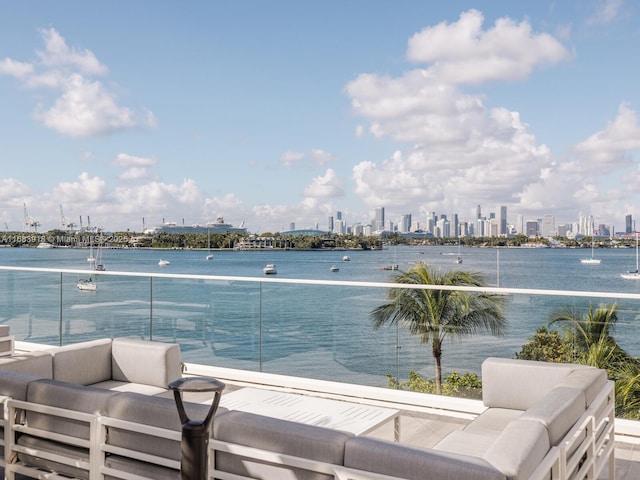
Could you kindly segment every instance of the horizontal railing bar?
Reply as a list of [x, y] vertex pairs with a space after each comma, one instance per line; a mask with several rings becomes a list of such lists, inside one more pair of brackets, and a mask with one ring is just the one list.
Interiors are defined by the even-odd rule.
[[[145, 272], [97, 271], [92, 271], [91, 275], [102, 276], [119, 276], [153, 278], [184, 279], [218, 281], [230, 281], [252, 283], [271, 283], [309, 285], [340, 286], [375, 288], [406, 288], [432, 290], [467, 291], [514, 295], [518, 294], [548, 296], [561, 296], [622, 299], [633, 300], [640, 300], [640, 293], [601, 292], [573, 290], [561, 290], [493, 287], [485, 287], [434, 285], [421, 285], [384, 282], [342, 281], [330, 280], [320, 280], [285, 278], [268, 278], [229, 276], [201, 275], [193, 274], [176, 274]], [[43, 273], [61, 273], [87, 275], [87, 270], [75, 269], [57, 269], [34, 267], [0, 266], [0, 271], [17, 271]]]

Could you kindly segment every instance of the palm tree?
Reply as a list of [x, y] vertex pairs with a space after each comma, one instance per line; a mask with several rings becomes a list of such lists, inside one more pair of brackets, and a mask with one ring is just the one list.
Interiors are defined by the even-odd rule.
[[[474, 291], [441, 289], [407, 288], [392, 287], [387, 292], [388, 303], [376, 307], [370, 314], [375, 330], [386, 324], [395, 324], [408, 329], [411, 334], [419, 336], [421, 344], [426, 345], [430, 342], [436, 370], [436, 392], [442, 394], [442, 372], [441, 365], [443, 341], [447, 338], [459, 338], [485, 331], [497, 336], [503, 335], [507, 324], [503, 312], [504, 296]], [[420, 265], [410, 270], [398, 274], [392, 279], [396, 283], [411, 285], [425, 285], [477, 287], [485, 286], [481, 274], [461, 271], [452, 271], [445, 273], [424, 265]]]
[[574, 347], [574, 361], [604, 368], [626, 356], [626, 352], [619, 347], [612, 335], [617, 319], [617, 313], [618, 307], [617, 303], [611, 303], [594, 308], [590, 303], [587, 313], [583, 315], [577, 309], [568, 307], [554, 313], [549, 322], [549, 326], [558, 323], [567, 325], [572, 336]]

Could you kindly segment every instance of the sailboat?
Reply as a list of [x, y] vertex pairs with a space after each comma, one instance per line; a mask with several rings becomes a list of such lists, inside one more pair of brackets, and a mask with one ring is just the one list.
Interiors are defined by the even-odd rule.
[[208, 227], [207, 231], [208, 239], [208, 255], [206, 256], [206, 260], [212, 260], [214, 256], [213, 255], [211, 252], [210, 241], [210, 231]]
[[636, 267], [635, 271], [629, 271], [620, 275], [624, 279], [636, 280], [640, 280], [639, 260], [638, 253], [638, 235], [637, 233], [635, 234], [636, 238]]
[[461, 264], [463, 261], [460, 255], [461, 255], [460, 250], [461, 245], [460, 244], [460, 239], [458, 236], [458, 255], [455, 261], [456, 264]]
[[[97, 291], [97, 282], [94, 282], [91, 276], [88, 278], [84, 278], [78, 279], [76, 285], [79, 291]], [[87, 259], [89, 263], [89, 270], [91, 271], [96, 270], [96, 259], [93, 255], [93, 247], [91, 241], [90, 246], [90, 253]]]
[[591, 250], [591, 257], [589, 258], [585, 258], [581, 259], [581, 263], [587, 265], [598, 265], [601, 263], [601, 259], [598, 259], [594, 258], [594, 240], [592, 235]]

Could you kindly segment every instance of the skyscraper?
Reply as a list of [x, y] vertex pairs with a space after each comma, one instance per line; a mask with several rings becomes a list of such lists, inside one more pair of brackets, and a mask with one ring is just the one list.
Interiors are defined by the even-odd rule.
[[375, 224], [374, 226], [375, 230], [381, 231], [384, 230], [385, 226], [385, 211], [384, 207], [377, 207], [375, 210]]
[[501, 236], [506, 236], [508, 232], [507, 229], [507, 207], [505, 206], [501, 206], [500, 208], [499, 221], [499, 230], [498, 234]]
[[629, 234], [633, 232], [634, 231], [633, 224], [632, 216], [633, 215], [629, 214], [625, 216], [625, 233]]

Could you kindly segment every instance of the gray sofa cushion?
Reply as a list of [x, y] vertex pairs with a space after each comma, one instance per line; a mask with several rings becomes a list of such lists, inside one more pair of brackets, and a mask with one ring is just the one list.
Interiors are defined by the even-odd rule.
[[582, 389], [585, 394], [586, 403], [585, 407], [590, 405], [597, 395], [605, 385], [607, 381], [607, 374], [606, 370], [594, 368], [586, 367], [584, 368], [578, 368], [569, 374], [562, 384], [564, 386], [574, 387]]
[[521, 410], [526, 410], [537, 402], [551, 390], [562, 383], [570, 373], [576, 369], [575, 365], [539, 362], [534, 361], [505, 359], [492, 357], [485, 360], [482, 365], [482, 380], [483, 384], [482, 393], [484, 406]]
[[[182, 427], [174, 400], [169, 398], [152, 397], [140, 394], [128, 392], [114, 394], [109, 400], [107, 406], [108, 416], [114, 418], [167, 429], [180, 432]], [[108, 442], [111, 445], [125, 448], [178, 461], [181, 457], [181, 442], [147, 435], [110, 426]], [[184, 402], [185, 408], [190, 419], [201, 420], [205, 418], [209, 410], [209, 405]]]
[[[43, 405], [47, 405], [90, 414], [106, 414], [107, 400], [116, 393], [110, 391], [47, 379], [32, 381], [29, 385], [27, 391], [27, 401]], [[29, 426], [40, 429], [84, 439], [89, 439], [90, 431], [88, 423], [72, 419], [30, 411], [26, 416]]]
[[[129, 458], [116, 455], [110, 455], [105, 460], [105, 466], [131, 474], [138, 475], [156, 480], [181, 480], [181, 473], [179, 469], [173, 469], [150, 463], [134, 460]], [[120, 477], [105, 475], [105, 480], [120, 480]]]
[[409, 480], [450, 480], [467, 478], [477, 480], [502, 480], [506, 478], [500, 471], [486, 461], [480, 458], [427, 449], [421, 449], [387, 441], [366, 437], [354, 437], [347, 441], [345, 447], [345, 466], [369, 472], [390, 475]]
[[34, 351], [26, 353], [16, 354], [9, 357], [0, 357], [0, 370], [5, 370], [37, 376], [41, 378], [53, 378], [52, 365], [52, 357], [50, 353], [43, 351]]
[[[349, 433], [238, 411], [229, 411], [216, 417], [214, 424], [214, 437], [219, 440], [328, 463], [343, 465], [345, 442], [354, 436]], [[215, 458], [216, 468], [223, 471], [248, 476], [259, 479], [289, 478], [282, 468], [259, 461], [216, 451]], [[295, 468], [286, 468], [294, 478], [303, 480], [320, 479], [333, 479], [333, 476]]]
[[112, 374], [111, 367], [111, 339], [99, 339], [65, 346], [51, 351], [53, 358], [53, 378], [62, 381], [83, 385], [89, 385], [111, 379]]
[[522, 418], [510, 422], [505, 429], [490, 446], [484, 455], [484, 459], [505, 475], [510, 480], [527, 480], [548, 452], [550, 448], [548, 433], [543, 424], [537, 421]]
[[151, 385], [167, 389], [168, 384], [182, 376], [180, 348], [178, 344], [172, 344], [146, 341], [130, 338], [115, 338], [112, 343], [112, 380]]
[[523, 413], [521, 419], [528, 419], [537, 421], [543, 424], [548, 431], [549, 439], [551, 445], [557, 445], [575, 423], [585, 411], [585, 397], [584, 393], [581, 389], [569, 387], [560, 386], [549, 392], [545, 397]]
[[497, 437], [511, 421], [521, 417], [524, 411], [511, 409], [495, 408], [489, 408], [485, 411], [464, 428], [464, 431], [492, 435], [490, 436]]
[[7, 396], [17, 400], [26, 400], [27, 390], [28, 384], [33, 381], [42, 378], [42, 377], [12, 371], [0, 370], [0, 395]]
[[[18, 439], [17, 443], [22, 446], [31, 448], [41, 450], [47, 453], [54, 454], [58, 457], [65, 457], [71, 459], [76, 463], [80, 461], [89, 462], [89, 451], [86, 449], [65, 445], [61, 443], [34, 437], [27, 435], [21, 435]], [[18, 453], [18, 462], [24, 465], [58, 473], [75, 478], [84, 479], [89, 479], [89, 471], [69, 465], [58, 462], [43, 459], [36, 456], [23, 453]], [[25, 478], [20, 476], [16, 476], [16, 478]], [[41, 478], [48, 478], [43, 475]], [[43, 472], [38, 473], [43, 474]]]

